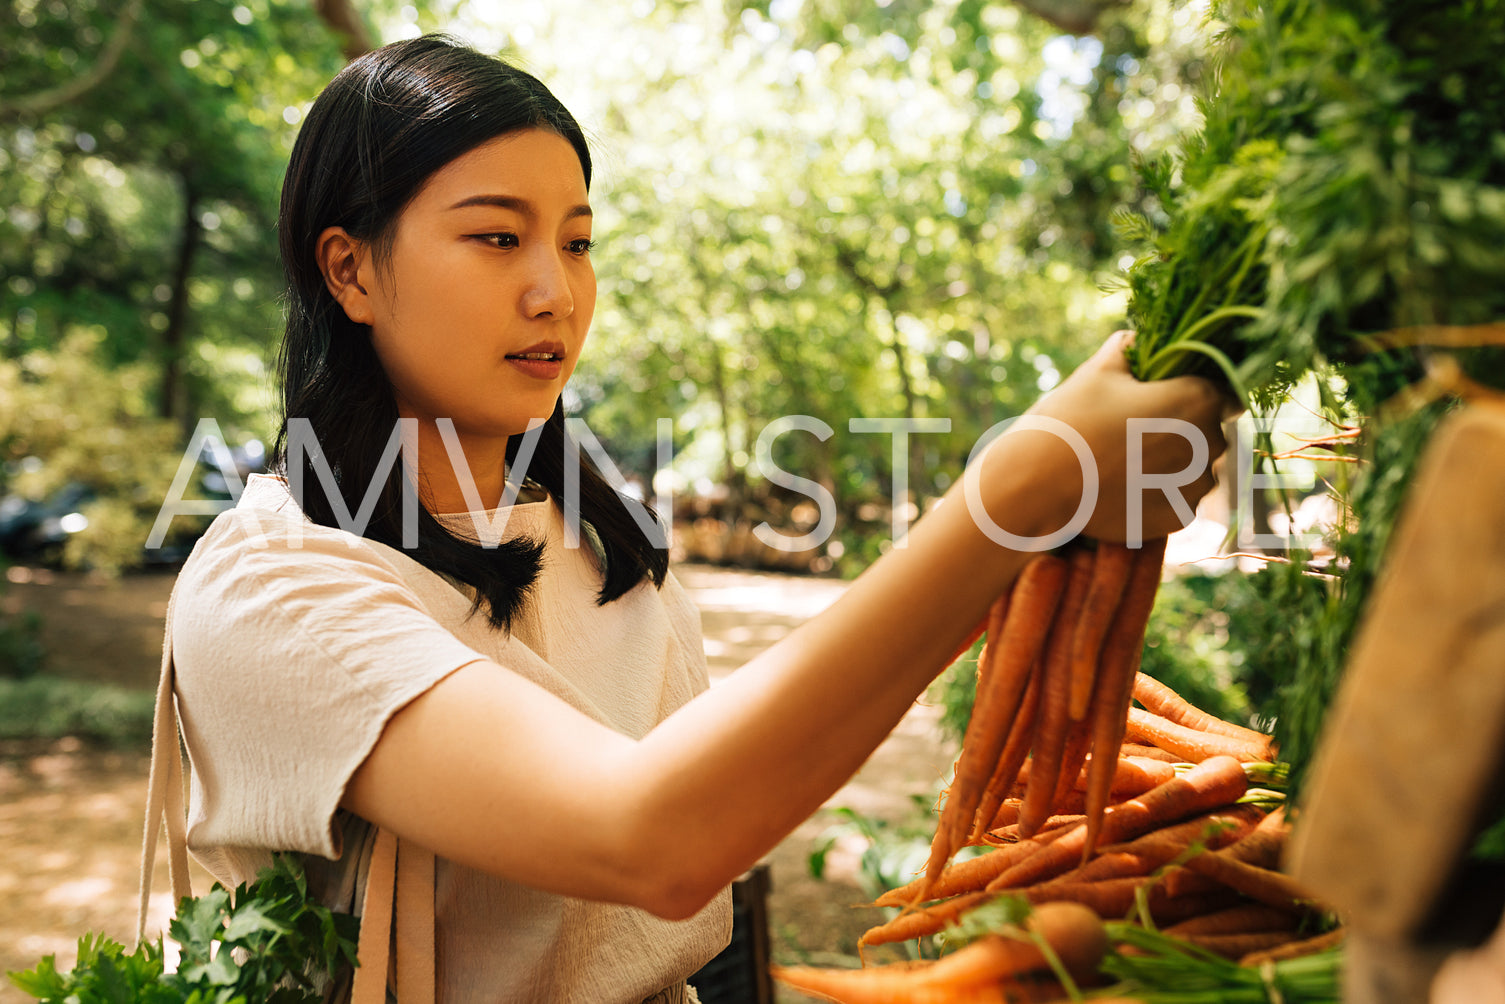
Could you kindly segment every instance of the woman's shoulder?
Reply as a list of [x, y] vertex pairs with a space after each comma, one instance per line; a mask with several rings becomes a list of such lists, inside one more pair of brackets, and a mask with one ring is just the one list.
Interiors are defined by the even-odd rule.
[[272, 560], [300, 558], [305, 551], [311, 554], [332, 551], [376, 556], [380, 545], [349, 530], [314, 523], [302, 511], [283, 479], [268, 475], [252, 475], [236, 505], [218, 515], [203, 536], [190, 559], [199, 558], [199, 551], [212, 552], [227, 549], [243, 554], [260, 554]]

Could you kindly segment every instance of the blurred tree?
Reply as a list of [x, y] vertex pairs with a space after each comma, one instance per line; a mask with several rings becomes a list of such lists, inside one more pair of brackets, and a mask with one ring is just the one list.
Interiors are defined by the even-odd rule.
[[913, 503], [920, 505], [951, 483], [984, 429], [1019, 412], [1122, 320], [1122, 300], [1104, 297], [1097, 287], [1120, 263], [1107, 221], [1113, 206], [1139, 200], [1130, 166], [1136, 150], [1166, 142], [1190, 113], [1190, 98], [1176, 101], [1187, 59], [1153, 59], [1147, 52], [1195, 33], [1165, 0], [1102, 16], [1099, 38], [1075, 39], [1011, 4], [981, 0], [818, 0], [712, 4], [666, 1], [592, 6], [588, 22], [570, 2], [502, 21], [480, 0], [455, 8], [461, 33], [491, 41], [541, 75], [594, 130], [601, 298], [593, 345], [577, 377], [578, 409], [619, 455], [644, 459], [639, 473], [652, 474], [652, 416], [676, 416], [677, 474], [685, 481], [763, 488], [753, 448], [770, 419], [808, 414], [834, 429], [829, 439], [792, 431], [775, 443], [774, 461], [833, 490], [849, 525], [887, 499], [894, 470], [889, 437], [851, 433], [849, 418], [949, 418], [951, 433], [913, 435], [908, 443]]
[[[70, 324], [98, 319], [106, 323], [113, 362], [145, 360], [158, 368], [157, 412], [191, 428], [210, 381], [196, 347], [202, 342], [256, 352], [263, 350], [274, 319], [272, 295], [277, 286], [274, 224], [278, 177], [300, 103], [340, 64], [335, 42], [304, 7], [258, 0], [145, 0], [141, 15], [93, 0], [67, 4], [13, 3], [18, 44], [11, 48], [0, 104], [7, 114], [0, 155], [15, 165], [0, 190], [7, 208], [2, 316], [11, 320], [6, 343], [11, 354], [56, 344]], [[36, 96], [67, 92], [67, 100], [41, 107]], [[84, 73], [74, 71], [94, 47], [100, 49]], [[106, 68], [107, 80], [81, 88]]]
[[1137, 151], [1163, 145], [1189, 115], [1195, 20], [1169, 0], [1149, 0], [1095, 16], [1098, 37], [1079, 39], [1003, 0], [721, 0], [570, 0], [505, 8], [490, 0], [199, 0], [11, 1], [0, 81], [0, 358], [56, 350], [74, 328], [103, 329], [96, 357], [107, 368], [140, 363], [154, 380], [153, 409], [183, 429], [209, 413], [234, 435], [270, 433], [268, 360], [278, 324], [274, 218], [279, 171], [307, 102], [348, 57], [384, 39], [445, 28], [536, 71], [586, 123], [596, 149], [597, 265], [602, 291], [592, 347], [569, 399], [624, 467], [651, 481], [657, 470], [654, 417], [673, 417], [677, 488], [727, 486], [735, 503], [771, 487], [755, 460], [760, 434], [779, 416], [807, 415], [833, 430], [828, 438], [795, 429], [772, 442], [773, 461], [826, 487], [842, 505], [848, 550], [881, 539], [894, 464], [890, 436], [851, 431], [851, 418], [949, 419], [950, 432], [914, 434], [907, 443], [913, 505], [921, 507], [954, 479], [983, 430], [1023, 409], [1121, 320], [1122, 302], [1097, 288], [1120, 265], [1106, 221], [1113, 206], [1139, 200], [1128, 165]]

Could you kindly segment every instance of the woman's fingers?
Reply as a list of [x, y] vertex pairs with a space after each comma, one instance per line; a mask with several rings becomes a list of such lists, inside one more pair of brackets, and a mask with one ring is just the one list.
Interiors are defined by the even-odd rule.
[[[1224, 395], [1208, 380], [1188, 376], [1144, 383], [1132, 375], [1124, 351], [1134, 335], [1123, 330], [1110, 337], [1088, 361], [1030, 411], [1065, 422], [1085, 442], [1091, 454], [1098, 486], [1097, 506], [1084, 532], [1102, 539], [1138, 539], [1172, 532], [1191, 520], [1197, 503], [1215, 485], [1210, 465], [1226, 448], [1221, 422], [1228, 405]], [[1082, 472], [1074, 468], [1078, 459], [1059, 450], [1043, 475], [1079, 485]]]

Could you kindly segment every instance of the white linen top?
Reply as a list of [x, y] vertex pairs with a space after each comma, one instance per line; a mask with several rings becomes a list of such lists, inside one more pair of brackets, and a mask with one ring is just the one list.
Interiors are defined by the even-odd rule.
[[[503, 537], [525, 536], [545, 542], [543, 569], [507, 634], [491, 626], [483, 611], [470, 616], [471, 594], [394, 548], [306, 520], [281, 478], [254, 474], [236, 508], [218, 516], [179, 574], [171, 626], [180, 716], [191, 765], [188, 847], [222, 883], [248, 882], [276, 850], [303, 853], [312, 888], [328, 906], [357, 912], [373, 827], [337, 806], [347, 784], [393, 714], [456, 669], [484, 658], [535, 682], [582, 712], [629, 737], [639, 738], [708, 685], [698, 612], [671, 574], [661, 590], [645, 581], [614, 602], [596, 605], [601, 574], [590, 546], [566, 547], [563, 514], [552, 500], [512, 506]], [[505, 1002], [638, 1002], [699, 969], [730, 939], [730, 897], [726, 891], [692, 919], [666, 922], [639, 909], [547, 893], [438, 858], [435, 879], [438, 1000], [443, 1004], [501, 1004]]]

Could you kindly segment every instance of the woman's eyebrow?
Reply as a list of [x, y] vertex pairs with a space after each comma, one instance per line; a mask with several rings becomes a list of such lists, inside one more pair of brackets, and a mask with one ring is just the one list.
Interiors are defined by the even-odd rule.
[[[479, 194], [464, 198], [450, 206], [451, 210], [474, 206], [494, 206], [514, 211], [529, 216], [537, 215], [534, 205], [528, 200], [512, 196], [493, 194]], [[593, 215], [591, 208], [587, 205], [581, 204], [573, 207], [564, 214], [566, 220], [582, 217], [589, 217]]]

